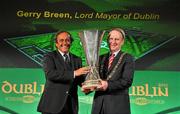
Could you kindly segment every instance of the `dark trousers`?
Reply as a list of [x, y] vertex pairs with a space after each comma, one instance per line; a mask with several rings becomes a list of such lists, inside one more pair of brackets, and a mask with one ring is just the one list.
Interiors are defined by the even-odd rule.
[[72, 105], [72, 101], [70, 96], [68, 96], [67, 100], [62, 110], [60, 111], [62, 112], [56, 113], [52, 113], [42, 112], [42, 114], [74, 114], [73, 111]]

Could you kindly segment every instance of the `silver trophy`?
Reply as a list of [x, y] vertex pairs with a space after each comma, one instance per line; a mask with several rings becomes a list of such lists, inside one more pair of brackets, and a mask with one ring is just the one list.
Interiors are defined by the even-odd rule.
[[99, 58], [99, 52], [102, 39], [104, 35], [104, 31], [92, 30], [85, 30], [79, 33], [79, 34], [81, 41], [81, 42], [83, 46], [86, 58], [87, 65], [90, 67], [90, 71], [87, 75], [82, 87], [86, 89], [90, 89], [95, 88], [100, 84], [100, 78], [98, 70]]

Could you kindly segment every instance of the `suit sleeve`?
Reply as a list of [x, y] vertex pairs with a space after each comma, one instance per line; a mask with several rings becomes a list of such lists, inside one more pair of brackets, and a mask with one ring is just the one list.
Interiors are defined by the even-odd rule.
[[[77, 80], [77, 84], [80, 86], [82, 86], [82, 84], [85, 80], [85, 76], [87, 75], [81, 75], [83, 76], [79, 76], [75, 77], [75, 80]], [[81, 58], [79, 58], [77, 59], [78, 63], [78, 68], [77, 69], [82, 67], [82, 62]]]
[[43, 68], [45, 72], [46, 79], [56, 82], [56, 81], [59, 82], [71, 82], [73, 81], [73, 77], [74, 73], [72, 70], [66, 70], [62, 67], [63, 68], [57, 69], [57, 67], [58, 65], [62, 65], [61, 64], [57, 64], [53, 56], [47, 54], [47, 56], [46, 54], [44, 60], [43, 64]]
[[127, 55], [125, 59], [125, 62], [123, 67], [122, 68], [122, 73], [116, 75], [123, 75], [119, 78], [117, 79], [119, 80], [108, 80], [108, 86], [107, 91], [122, 90], [124, 90], [128, 88], [132, 85], [134, 72], [134, 60], [132, 56], [128, 55]]

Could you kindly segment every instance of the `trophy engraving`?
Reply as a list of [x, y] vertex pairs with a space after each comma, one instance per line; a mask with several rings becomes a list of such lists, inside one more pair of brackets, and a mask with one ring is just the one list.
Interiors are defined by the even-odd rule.
[[104, 35], [104, 32], [106, 31], [90, 30], [85, 30], [79, 33], [79, 34], [81, 41], [81, 42], [83, 46], [86, 58], [86, 61], [89, 67], [90, 67], [90, 71], [87, 75], [82, 87], [86, 89], [96, 88], [99, 84], [100, 83], [99, 80], [100, 80], [98, 64], [99, 64], [99, 52], [102, 39]]

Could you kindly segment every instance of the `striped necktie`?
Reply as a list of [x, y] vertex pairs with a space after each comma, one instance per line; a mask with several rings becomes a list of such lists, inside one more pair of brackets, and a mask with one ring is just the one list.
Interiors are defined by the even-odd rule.
[[115, 54], [111, 54], [111, 56], [109, 58], [108, 68], [109, 70], [111, 66], [115, 56]]

